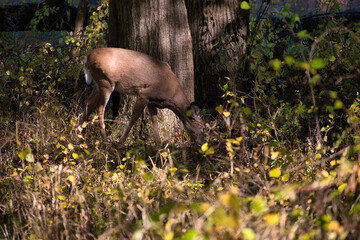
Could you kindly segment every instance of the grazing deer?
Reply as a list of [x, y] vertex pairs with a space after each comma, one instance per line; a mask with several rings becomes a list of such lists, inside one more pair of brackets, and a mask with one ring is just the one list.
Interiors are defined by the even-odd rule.
[[111, 94], [115, 91], [125, 94], [136, 95], [137, 99], [133, 109], [131, 118], [119, 141], [123, 145], [133, 125], [141, 115], [147, 105], [153, 124], [153, 128], [156, 140], [160, 142], [157, 119], [157, 108], [169, 108], [179, 117], [197, 145], [201, 145], [203, 141], [204, 124], [200, 116], [200, 109], [194, 104], [189, 102], [176, 76], [167, 63], [155, 59], [145, 54], [135, 51], [118, 48], [100, 48], [92, 51], [83, 59], [86, 82], [88, 85], [93, 84], [93, 90], [90, 96], [85, 102], [85, 111], [83, 120], [87, 121], [89, 116], [94, 109], [98, 109], [102, 136], [106, 138], [104, 118], [104, 111]]

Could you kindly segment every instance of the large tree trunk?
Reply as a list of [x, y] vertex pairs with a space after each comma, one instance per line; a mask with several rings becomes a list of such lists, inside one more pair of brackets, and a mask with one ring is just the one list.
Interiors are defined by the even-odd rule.
[[196, 101], [207, 105], [208, 107], [213, 108], [222, 102], [221, 97], [223, 93], [219, 86], [227, 82], [225, 77], [229, 77], [233, 84], [234, 90], [243, 91], [247, 88], [247, 84], [242, 77], [245, 67], [246, 39], [248, 35], [249, 23], [249, 11], [240, 8], [241, 1], [235, 0], [203, 0], [199, 1], [185, 0], [186, 3], [193, 44], [193, 48], [195, 72], [195, 89]]
[[[109, 46], [126, 48], [146, 53], [160, 60], [167, 62], [179, 79], [180, 83], [184, 89], [187, 96], [190, 101], [194, 101], [194, 81], [193, 66], [192, 43], [187, 17], [187, 13], [184, 0], [142, 0], [124, 1], [110, 0], [109, 35]], [[175, 115], [167, 111], [162, 111], [167, 126], [171, 126], [169, 129], [172, 136], [181, 126]]]

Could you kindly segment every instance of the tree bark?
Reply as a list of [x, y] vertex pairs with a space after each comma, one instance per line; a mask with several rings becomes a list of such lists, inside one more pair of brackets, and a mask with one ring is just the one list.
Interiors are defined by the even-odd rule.
[[[76, 16], [74, 30], [74, 35], [75, 37], [79, 36], [81, 32], [83, 29], [85, 21], [87, 11], [87, 7], [89, 3], [89, 0], [81, 0], [78, 11]], [[80, 47], [77, 47], [76, 45], [74, 46], [73, 46], [71, 54], [72, 54], [72, 58], [76, 61], [74, 62], [79, 62], [78, 54], [80, 50]], [[77, 88], [79, 76], [80, 76], [81, 70], [79, 70], [74, 77], [75, 81], [74, 87]]]
[[87, 11], [87, 7], [89, 3], [89, 0], [81, 0], [80, 5], [79, 3], [79, 8], [76, 16], [75, 23], [74, 31], [74, 35], [78, 35], [81, 31], [83, 28], [86, 16]]
[[[194, 80], [193, 65], [192, 44], [191, 37], [184, 0], [144, 0], [122, 1], [110, 0], [109, 33], [109, 46], [125, 48], [140, 51], [168, 63], [178, 78], [190, 102], [194, 100]], [[170, 130], [172, 136], [182, 126], [173, 113], [169, 118], [169, 111], [162, 111], [167, 125], [171, 125]]]
[[185, 0], [187, 8], [189, 23], [192, 37], [194, 60], [195, 84], [196, 102], [202, 103], [210, 108], [214, 108], [223, 101], [221, 97], [223, 93], [220, 87], [228, 81], [224, 77], [229, 77], [233, 84], [233, 89], [239, 91], [243, 90], [245, 82], [242, 76], [244, 72], [245, 65], [246, 41], [249, 30], [249, 11], [240, 8], [241, 1], [235, 0], [203, 0], [199, 1]]

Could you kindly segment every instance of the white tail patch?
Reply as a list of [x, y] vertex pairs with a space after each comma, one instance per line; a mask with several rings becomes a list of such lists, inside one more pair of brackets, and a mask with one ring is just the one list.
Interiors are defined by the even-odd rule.
[[87, 84], [87, 85], [91, 85], [93, 81], [93, 80], [87, 68], [86, 67], [87, 57], [86, 55], [83, 61], [84, 66], [83, 67], [84, 72], [85, 76], [85, 80]]

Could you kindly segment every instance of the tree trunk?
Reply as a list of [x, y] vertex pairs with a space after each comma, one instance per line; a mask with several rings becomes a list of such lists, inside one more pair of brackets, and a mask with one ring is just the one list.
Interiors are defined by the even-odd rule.
[[[109, 46], [125, 48], [143, 52], [160, 60], [167, 62], [179, 79], [181, 85], [190, 101], [194, 101], [194, 83], [193, 64], [192, 45], [190, 31], [187, 18], [187, 13], [184, 0], [144, 0], [122, 1], [110, 0], [109, 33]], [[167, 125], [171, 135], [178, 131], [181, 126], [180, 122], [173, 113], [169, 118], [170, 111], [166, 111], [166, 114], [162, 111]]]
[[78, 35], [82, 30], [84, 25], [85, 20], [87, 11], [87, 7], [89, 3], [89, 0], [81, 0], [80, 5], [79, 3], [79, 8], [76, 16], [75, 23], [74, 31], [74, 35]]
[[[89, 0], [81, 0], [78, 11], [76, 16], [74, 30], [74, 36], [76, 37], [80, 36], [80, 34], [83, 29], [86, 17], [87, 9], [88, 3], [89, 5]], [[79, 62], [78, 55], [80, 48], [75, 45], [72, 49], [72, 56], [75, 61], [75, 62]], [[81, 71], [80, 69], [76, 74], [74, 78], [75, 80], [75, 89], [77, 88], [79, 76]]]
[[224, 101], [221, 98], [223, 93], [220, 87], [228, 81], [224, 77], [229, 77], [233, 84], [233, 89], [239, 91], [243, 90], [244, 84], [242, 77], [244, 69], [246, 46], [246, 39], [248, 35], [249, 23], [249, 11], [240, 8], [241, 1], [235, 0], [203, 0], [199, 1], [185, 0], [187, 8], [190, 28], [192, 37], [196, 83], [195, 85], [196, 101], [200, 103], [205, 103], [209, 108], [213, 108]]

